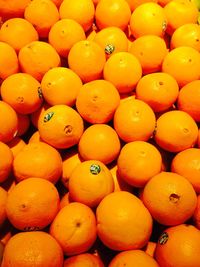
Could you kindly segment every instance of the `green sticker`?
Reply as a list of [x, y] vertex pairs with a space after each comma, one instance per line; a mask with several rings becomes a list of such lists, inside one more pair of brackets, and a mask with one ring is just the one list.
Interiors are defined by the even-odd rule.
[[101, 170], [101, 167], [97, 164], [92, 164], [90, 167], [90, 172], [95, 175], [99, 174]]
[[42, 90], [41, 87], [38, 87], [38, 92], [39, 98], [43, 98]]
[[47, 122], [53, 117], [54, 113], [55, 112], [51, 112], [47, 113], [44, 117], [44, 122]]
[[109, 45], [106, 45], [105, 49], [105, 53], [109, 55], [113, 53], [115, 49], [115, 46], [111, 44], [107, 44]]
[[166, 232], [164, 232], [160, 237], [158, 241], [159, 244], [163, 245], [168, 241], [169, 237], [168, 233]]

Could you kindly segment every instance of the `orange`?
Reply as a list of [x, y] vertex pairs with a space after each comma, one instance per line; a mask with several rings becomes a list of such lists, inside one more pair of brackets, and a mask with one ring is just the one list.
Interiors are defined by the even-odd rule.
[[200, 265], [199, 257], [200, 249], [199, 243], [200, 241], [200, 231], [192, 225], [186, 224], [182, 224], [177, 226], [171, 227], [165, 230], [161, 235], [158, 242], [155, 253], [155, 257], [160, 267], [167, 267], [171, 266], [182, 267], [199, 267]]
[[76, 100], [76, 107], [79, 113], [85, 121], [93, 124], [96, 123], [107, 123], [113, 118], [115, 110], [116, 110], [120, 102], [120, 96], [115, 86], [111, 82], [104, 80], [96, 80], [86, 83], [81, 87]]
[[144, 76], [140, 79], [136, 87], [136, 98], [141, 100], [148, 104], [153, 110], [155, 112], [162, 112], [167, 110], [172, 107], [175, 103], [178, 97], [179, 91], [179, 87], [174, 77], [167, 73], [159, 72], [155, 72], [157, 73], [151, 73]]
[[21, 136], [28, 132], [30, 125], [30, 119], [28, 115], [21, 114], [17, 113], [18, 121], [18, 129], [17, 136]]
[[129, 5], [131, 9], [131, 11], [133, 11], [140, 5], [147, 2], [153, 2], [157, 3], [159, 1], [157, 0], [126, 0]]
[[200, 193], [200, 185], [199, 176], [200, 156], [200, 150], [197, 148], [188, 148], [176, 154], [172, 161], [171, 166], [171, 171], [183, 176], [189, 180], [197, 193]]
[[87, 253], [82, 253], [84, 254], [81, 254], [67, 258], [64, 262], [64, 267], [91, 267], [89, 266], [98, 267], [104, 267], [104, 265], [100, 258], [95, 255]]
[[0, 141], [0, 183], [4, 182], [8, 177], [11, 172], [12, 168], [13, 159], [13, 155], [11, 150], [8, 145]]
[[106, 124], [93, 124], [86, 129], [82, 135], [78, 144], [78, 150], [80, 154], [81, 157], [85, 160], [98, 160], [105, 164], [108, 164], [115, 160], [118, 156], [121, 147], [119, 138], [117, 134], [114, 129], [110, 126]]
[[186, 222], [193, 214], [197, 204], [197, 197], [191, 183], [184, 177], [178, 174], [170, 172], [161, 172], [150, 179], [145, 186], [142, 195], [142, 200], [144, 204], [147, 208], [151, 214], [153, 218], [161, 224], [166, 225], [177, 225]]
[[67, 58], [69, 52], [72, 46], [77, 42], [86, 39], [86, 36], [84, 30], [80, 24], [76, 21], [72, 19], [62, 19], [58, 21], [51, 27], [51, 28], [49, 32], [48, 39], [49, 43], [54, 47], [60, 56]]
[[5, 79], [12, 74], [17, 73], [19, 69], [18, 57], [13, 47], [12, 48], [9, 44], [0, 41], [0, 79], [4, 80]]
[[21, 114], [29, 114], [39, 109], [42, 104], [42, 99], [40, 83], [33, 77], [29, 74], [25, 73], [17, 73], [11, 75], [4, 80], [1, 86], [1, 91], [0, 89], [1, 96], [3, 101], [7, 103], [17, 112]]
[[200, 147], [200, 128], [198, 132], [197, 145], [199, 149]]
[[116, 87], [120, 94], [125, 93], [129, 93], [133, 91], [137, 83], [140, 79], [142, 76], [142, 67], [139, 61], [135, 56], [128, 52], [120, 52], [113, 54], [106, 62], [104, 66], [103, 73], [103, 75], [104, 79], [110, 82]]
[[144, 35], [154, 35], [162, 37], [164, 34], [167, 27], [167, 18], [164, 12], [164, 9], [158, 4], [154, 2], [148, 2], [140, 5], [133, 11], [131, 16], [130, 23], [130, 30], [133, 36], [136, 38], [140, 37]]
[[97, 236], [96, 231], [96, 221], [95, 216], [92, 210], [87, 206], [81, 203], [77, 202], [73, 202], [61, 209], [55, 218], [50, 228], [50, 233], [58, 242], [61, 246], [63, 250], [65, 255], [74, 255], [83, 253], [87, 251], [91, 248], [95, 241]]
[[104, 65], [106, 61], [106, 59], [104, 51], [102, 47], [95, 42], [87, 40], [83, 40], [78, 42], [73, 46], [69, 52], [68, 59], [69, 68], [79, 75], [83, 82], [88, 82], [102, 77], [102, 73]]
[[7, 144], [12, 152], [13, 154], [14, 159], [18, 153], [23, 149], [26, 144], [23, 140], [23, 139], [17, 136], [15, 137], [9, 142]]
[[198, 15], [198, 9], [196, 5], [193, 1], [187, 0], [173, 0], [166, 4], [164, 8], [164, 12], [167, 18], [168, 23], [166, 32], [171, 35], [173, 34], [173, 32], [181, 26], [188, 23], [197, 23]]
[[143, 72], [143, 74], [146, 74], [160, 71], [162, 66], [163, 61], [168, 52], [164, 39], [158, 36], [154, 35], [145, 35], [140, 37], [139, 37], [131, 43], [129, 51], [132, 54], [138, 59], [141, 65]]
[[4, 22], [1, 27], [0, 32], [0, 40], [7, 43], [13, 47], [17, 53], [18, 53], [21, 48], [29, 43], [33, 41], [37, 41], [39, 37], [37, 32], [33, 26], [30, 22], [22, 18], [13, 18]]
[[39, 109], [38, 109], [34, 112], [30, 114], [30, 118], [33, 125], [36, 129], [38, 129], [38, 125], [39, 117], [43, 115], [46, 110], [50, 107], [44, 100], [43, 102]]
[[200, 80], [195, 80], [191, 82], [182, 87], [180, 91], [178, 96], [177, 103], [178, 109], [187, 112], [196, 122], [200, 122]]
[[61, 198], [60, 203], [59, 209], [61, 209], [68, 205], [71, 201], [72, 203], [70, 196], [69, 197], [69, 192], [68, 192]]
[[6, 210], [7, 216], [12, 225], [16, 228], [22, 231], [30, 231], [43, 229], [51, 223], [55, 217], [59, 210], [59, 195], [57, 190], [55, 186], [51, 182], [41, 178], [29, 178], [18, 183], [12, 190], [9, 194], [6, 205]]
[[187, 23], [189, 24], [185, 24], [177, 28], [174, 32], [171, 37], [170, 45], [171, 49], [173, 49], [182, 46], [189, 46], [194, 48], [198, 51], [200, 52], [200, 25], [193, 23]]
[[114, 188], [114, 184], [111, 172], [109, 170], [106, 165], [101, 162], [97, 160], [86, 160], [75, 167], [72, 172], [69, 178], [69, 194], [72, 200], [82, 203], [92, 208], [97, 206], [104, 197], [113, 192]]
[[7, 197], [7, 193], [6, 190], [4, 190], [1, 186], [0, 188], [0, 226], [2, 226], [2, 225], [5, 221], [7, 217], [6, 210]]
[[149, 255], [152, 257], [154, 257], [154, 255], [156, 247], [156, 242], [149, 241], [146, 246], [144, 251]]
[[0, 111], [1, 109], [0, 118], [0, 126], [1, 124], [0, 133], [0, 141], [4, 142], [6, 143], [10, 141], [17, 135], [18, 125], [18, 120], [17, 115], [14, 109], [8, 104], [2, 101], [0, 101]]
[[162, 6], [164, 6], [173, 0], [158, 0], [158, 4]]
[[158, 263], [150, 256], [143, 251], [141, 250], [137, 250], [137, 249], [135, 250], [130, 250], [121, 252], [116, 255], [112, 260], [109, 265], [109, 267], [121, 267], [125, 266], [128, 267], [136, 267], [140, 266], [145, 267], [159, 267]]
[[62, 160], [60, 155], [58, 151], [54, 148], [47, 144], [43, 142], [34, 142], [26, 145], [17, 155], [14, 160], [13, 165], [13, 169], [15, 177], [19, 181], [26, 179], [30, 177], [36, 177], [45, 179], [51, 181], [52, 183], [56, 183], [60, 177], [62, 172]]
[[200, 79], [200, 53], [195, 49], [191, 47], [187, 46], [182, 46], [172, 50], [168, 53], [164, 59], [162, 66], [162, 71], [171, 75], [175, 78], [179, 85], [181, 87], [192, 81]]
[[10, 266], [21, 267], [34, 266], [41, 267], [45, 266], [52, 267], [63, 267], [63, 253], [60, 246], [52, 236], [45, 232], [39, 231], [34, 231], [32, 232], [18, 233], [11, 237], [6, 245], [3, 258], [2, 267], [6, 267]]
[[104, 50], [107, 56], [108, 58], [109, 56], [110, 55], [118, 52], [127, 51], [128, 51], [128, 40], [126, 35], [124, 32], [124, 31], [117, 27], [111, 26], [113, 27], [107, 27], [97, 32], [93, 40], [94, 41], [100, 45]]
[[69, 149], [64, 153], [63, 157], [62, 166], [62, 174], [61, 181], [63, 185], [67, 188], [68, 188], [69, 177], [70, 177], [72, 172], [76, 166], [80, 164], [82, 161], [82, 160], [79, 154], [76, 149], [72, 148], [70, 151]]
[[28, 6], [26, 8], [24, 14], [25, 19], [31, 23], [32, 24], [33, 24], [38, 33], [40, 37], [48, 37], [48, 34], [50, 29], [59, 19], [59, 13], [57, 8], [53, 1], [49, 0], [32, 0]]
[[38, 80], [41, 81], [45, 73], [51, 68], [60, 66], [60, 58], [58, 54], [54, 48], [49, 44], [45, 42], [41, 41], [34, 41], [24, 46], [19, 52], [19, 53], [18, 57], [22, 72], [28, 73]]
[[78, 22], [83, 28], [86, 33], [92, 26], [94, 19], [95, 10], [94, 5], [92, 0], [63, 0], [63, 1], [60, 6], [59, 10], [60, 18], [63, 19], [72, 19]]
[[24, 11], [26, 7], [31, 1], [32, 0], [5, 0], [1, 0], [0, 3], [0, 13], [3, 19], [6, 20], [9, 18], [14, 17], [23, 17]]
[[137, 141], [137, 140], [142, 141], [147, 141], [152, 135], [154, 131], [156, 122], [155, 115], [153, 111], [150, 106], [141, 100], [135, 99], [133, 98], [135, 97], [131, 97], [121, 102], [115, 113], [114, 118], [114, 128], [117, 133], [122, 140], [126, 142]]
[[96, 7], [95, 15], [95, 19], [97, 27], [101, 29], [108, 27], [113, 26], [117, 27], [124, 31], [127, 27], [128, 26], [131, 15], [131, 11], [129, 6], [126, 0], [110, 0], [109, 2], [106, 0], [100, 0]]
[[114, 184], [114, 191], [126, 191], [131, 192], [133, 191], [133, 187], [129, 184], [125, 182], [125, 180], [120, 177], [118, 169], [117, 164], [116, 164], [109, 166], [109, 169], [112, 175]]
[[68, 68], [64, 67], [55, 67], [46, 72], [41, 82], [42, 95], [47, 103], [52, 106], [55, 105], [64, 104], [69, 106], [73, 106], [75, 103], [76, 99], [81, 87], [82, 87], [82, 82], [78, 75], [75, 72]]
[[52, 146], [56, 148], [68, 148], [73, 146], [77, 144], [81, 137], [84, 130], [83, 120], [77, 111], [70, 107], [66, 105], [54, 105], [46, 110], [39, 118], [38, 127], [39, 133], [42, 139], [46, 142]]
[[195, 211], [193, 215], [193, 221], [195, 226], [200, 230], [200, 195], [198, 195], [197, 198], [197, 205]]
[[155, 140], [158, 145], [162, 148], [168, 151], [173, 152], [179, 152], [186, 149], [194, 146], [197, 140], [198, 134], [198, 129], [197, 125], [193, 119], [190, 115], [183, 111], [176, 110], [172, 110], [165, 113], [160, 116], [157, 120], [156, 128], [155, 133]]
[[28, 141], [28, 143], [37, 142], [43, 142], [41, 138], [38, 130], [34, 132], [30, 137]]
[[[137, 197], [130, 193], [125, 191], [118, 192], [114, 192], [110, 194], [103, 199], [98, 206], [96, 211], [97, 223], [97, 230], [98, 236], [103, 243], [110, 249], [120, 251], [125, 250], [138, 249], [143, 247], [148, 241], [151, 234], [152, 228], [152, 219], [150, 214], [141, 201]], [[140, 226], [138, 228], [138, 222]]]
[[155, 175], [161, 172], [162, 162], [162, 158], [160, 153], [156, 147], [149, 143], [142, 141], [133, 141], [135, 142], [130, 142], [124, 145], [120, 152], [117, 162], [118, 170], [120, 177], [125, 180], [129, 184], [135, 187], [142, 187]]

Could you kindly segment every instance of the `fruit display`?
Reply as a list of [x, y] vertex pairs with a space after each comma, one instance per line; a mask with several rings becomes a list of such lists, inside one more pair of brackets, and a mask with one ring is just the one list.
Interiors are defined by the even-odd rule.
[[0, 267], [200, 267], [200, 0], [4, 0], [0, 0]]

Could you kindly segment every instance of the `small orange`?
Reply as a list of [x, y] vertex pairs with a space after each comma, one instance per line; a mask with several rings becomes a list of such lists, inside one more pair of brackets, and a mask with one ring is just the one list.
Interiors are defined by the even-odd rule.
[[197, 125], [192, 117], [187, 113], [183, 111], [176, 110], [172, 110], [164, 113], [157, 120], [155, 134], [155, 140], [158, 145], [162, 148], [168, 151], [173, 152], [179, 152], [188, 148], [192, 147], [196, 144], [198, 135], [198, 129]]
[[30, 22], [22, 18], [13, 18], [4, 22], [1, 27], [0, 32], [0, 40], [7, 43], [13, 47], [17, 53], [18, 53], [21, 48], [29, 43], [33, 41], [37, 41], [39, 37], [37, 32], [33, 26]]
[[29, 114], [36, 111], [38, 109], [39, 109], [42, 104], [42, 100], [41, 87], [39, 82], [33, 77], [29, 74], [25, 73], [17, 73], [11, 75], [4, 80], [1, 86], [1, 91], [0, 89], [1, 96], [3, 101], [7, 103], [17, 112], [21, 114]]
[[99, 29], [102, 29], [107, 27], [114, 26], [119, 28], [124, 31], [127, 27], [128, 26], [131, 15], [131, 11], [129, 5], [126, 1], [127, 0], [110, 0], [109, 2], [106, 0], [100, 0], [96, 7], [95, 18], [96, 24]]
[[18, 233], [11, 237], [6, 245], [3, 258], [2, 267], [6, 267], [10, 266], [21, 267], [33, 266], [42, 267], [46, 266], [51, 267], [63, 267], [63, 253], [61, 248], [54, 238], [46, 232], [40, 231], [34, 231], [32, 232], [24, 232]]
[[33, 125], [36, 129], [38, 129], [38, 125], [39, 117], [43, 115], [43, 113], [50, 107], [44, 100], [40, 108], [38, 109], [34, 112], [30, 114], [30, 118]]
[[177, 103], [178, 109], [187, 112], [196, 122], [200, 122], [200, 80], [195, 80], [191, 82], [182, 87], [180, 91], [178, 96]]
[[126, 0], [128, 3], [131, 9], [131, 11], [133, 11], [140, 5], [147, 2], [153, 2], [157, 3], [159, 1], [157, 0]]
[[72, 202], [70, 196], [69, 197], [69, 192], [65, 193], [67, 194], [64, 194], [60, 201], [60, 204], [59, 209], [61, 209], [68, 205], [68, 204]]
[[135, 142], [130, 142], [124, 145], [120, 152], [117, 162], [118, 170], [120, 177], [126, 181], [129, 184], [135, 187], [142, 187], [155, 175], [161, 172], [162, 162], [162, 158], [160, 153], [156, 147], [149, 143], [142, 141], [133, 141]]
[[0, 13], [3, 19], [3, 20], [7, 20], [8, 18], [17, 17], [23, 17], [24, 13], [24, 11], [26, 7], [31, 1], [32, 0], [5, 0], [1, 0], [0, 3]]
[[68, 188], [69, 177], [70, 177], [72, 172], [76, 166], [80, 164], [82, 161], [82, 160], [78, 152], [77, 153], [77, 149], [71, 148], [66, 151], [63, 156], [62, 167], [62, 174], [61, 181], [63, 185], [67, 188]]
[[78, 22], [83, 28], [86, 33], [90, 28], [91, 28], [94, 21], [95, 10], [94, 5], [92, 0], [63, 0], [63, 1], [60, 6], [59, 10], [60, 18], [63, 19], [72, 19]]
[[21, 114], [17, 113], [18, 121], [18, 129], [17, 136], [21, 136], [28, 132], [30, 125], [30, 119], [28, 115]]
[[108, 58], [111, 54], [124, 51], [128, 51], [128, 40], [126, 35], [124, 32], [124, 31], [117, 27], [111, 26], [113, 27], [107, 27], [97, 32], [93, 40], [101, 46], [104, 50]]
[[164, 39], [158, 36], [154, 35], [145, 35], [140, 37], [139, 37], [131, 43], [129, 51], [132, 54], [138, 59], [141, 65], [143, 72], [143, 74], [146, 74], [160, 71], [162, 66], [163, 61], [168, 52]]
[[90, 207], [96, 207], [105, 196], [113, 192], [114, 188], [114, 184], [112, 175], [106, 165], [101, 162], [97, 160], [86, 160], [75, 167], [72, 172], [69, 178], [69, 194], [72, 200], [82, 203]]
[[40, 135], [38, 130], [34, 132], [30, 137], [28, 141], [28, 143], [37, 142], [43, 142]]
[[112, 260], [109, 264], [108, 267], [124, 267], [122, 266], [131, 267], [136, 267], [140, 266], [145, 267], [159, 267], [158, 263], [150, 256], [148, 254], [141, 250], [137, 250], [129, 250], [118, 253]]
[[57, 190], [55, 186], [50, 182], [44, 179], [40, 178], [29, 178], [25, 180], [18, 183], [12, 190], [9, 194], [7, 199], [6, 208], [6, 213], [9, 220], [14, 227], [22, 231], [30, 231], [43, 229], [51, 223], [55, 217], [59, 210], [59, 195]]
[[79, 141], [83, 133], [84, 129], [83, 120], [77, 111], [70, 107], [66, 105], [54, 105], [46, 110], [39, 118], [38, 127], [39, 133], [42, 139], [46, 142], [52, 146], [56, 148], [68, 148], [76, 145]]
[[8, 44], [4, 42], [0, 42], [0, 79], [4, 80], [5, 79], [9, 76], [13, 74], [18, 72], [19, 68], [19, 64], [17, 55], [13, 47], [12, 47]]
[[177, 225], [186, 222], [193, 214], [197, 204], [197, 197], [192, 185], [186, 178], [178, 174], [170, 172], [161, 172], [150, 179], [145, 186], [142, 195], [142, 200], [144, 204], [147, 208], [151, 214], [153, 218], [161, 224], [166, 225]]
[[68, 258], [64, 261], [64, 267], [98, 267], [104, 267], [104, 265], [100, 258], [98, 256], [88, 253], [82, 253], [84, 254], [75, 255], [77, 256], [72, 256]]
[[74, 44], [70, 51], [69, 50], [68, 60], [69, 68], [79, 75], [83, 82], [88, 82], [102, 77], [103, 68], [106, 61], [106, 57], [103, 48], [95, 42], [93, 41], [86, 40], [82, 40]]
[[52, 223], [50, 227], [50, 233], [58, 242], [61, 246], [63, 250], [65, 255], [74, 255], [83, 253], [87, 251], [91, 248], [95, 241], [97, 237], [96, 228], [96, 219], [94, 214], [92, 210], [87, 206], [78, 202], [74, 202], [69, 204], [60, 210]]
[[11, 172], [12, 168], [13, 159], [13, 155], [11, 150], [8, 145], [0, 141], [0, 183], [4, 182], [8, 177]]
[[54, 148], [47, 144], [43, 142], [34, 142], [26, 145], [17, 155], [14, 160], [13, 165], [13, 171], [17, 181], [21, 181], [30, 177], [36, 177], [45, 179], [51, 181], [52, 183], [56, 183], [60, 177], [62, 172], [62, 160], [60, 155], [58, 151]]
[[41, 41], [35, 41], [28, 44], [21, 49], [18, 56], [20, 65], [22, 71], [31, 75], [38, 80], [41, 81], [45, 73], [51, 68], [60, 66], [61, 62], [60, 63], [60, 58], [58, 54], [54, 48], [49, 44], [45, 42]]
[[158, 0], [158, 4], [164, 7], [165, 5], [172, 1], [173, 0]]
[[170, 44], [171, 49], [173, 49], [182, 46], [189, 46], [194, 48], [198, 51], [200, 52], [200, 25], [199, 25], [195, 23], [187, 23], [189, 24], [185, 24], [177, 28], [174, 32], [171, 37]]
[[64, 67], [55, 67], [46, 72], [42, 79], [41, 84], [42, 94], [45, 100], [48, 104], [52, 106], [55, 105], [64, 104], [69, 106], [73, 106], [75, 103], [76, 99], [81, 87], [82, 87], [82, 82], [78, 75], [75, 72], [68, 68]]
[[10, 141], [17, 135], [18, 127], [18, 120], [17, 115], [14, 109], [8, 104], [2, 101], [0, 101], [0, 111], [1, 109], [0, 118], [0, 126], [1, 124], [0, 133], [0, 141], [4, 142], [6, 143]]
[[152, 108], [154, 112], [162, 112], [167, 110], [172, 107], [175, 103], [178, 97], [179, 91], [179, 87], [174, 77], [167, 73], [159, 72], [155, 72], [157, 73], [151, 73], [144, 76], [140, 79], [136, 87], [136, 98], [142, 100], [146, 103]]
[[182, 267], [199, 267], [200, 265], [199, 257], [200, 249], [199, 242], [200, 244], [200, 232], [197, 228], [192, 225], [188, 224], [180, 224], [180, 225], [168, 228], [161, 235], [158, 241], [156, 248], [155, 254], [155, 258], [158, 263], [160, 267], [167, 267], [171, 266]]
[[171, 163], [171, 171], [183, 176], [189, 180], [197, 193], [200, 193], [200, 185], [199, 176], [200, 156], [200, 150], [197, 148], [188, 148], [176, 154]]
[[86, 39], [86, 36], [84, 30], [80, 24], [76, 21], [72, 19], [62, 19], [58, 21], [51, 27], [51, 28], [49, 32], [48, 39], [49, 43], [54, 47], [60, 56], [67, 58], [69, 52], [72, 46], [77, 42]]
[[135, 97], [131, 97], [121, 102], [115, 113], [114, 118], [114, 128], [121, 139], [126, 142], [137, 141], [137, 140], [142, 141], [147, 141], [153, 134], [155, 128], [156, 120], [155, 115], [153, 111], [150, 106], [141, 100], [135, 99], [133, 98]]
[[144, 35], [154, 35], [162, 37], [164, 34], [167, 27], [167, 18], [164, 12], [164, 10], [160, 5], [156, 3], [151, 1], [151, 2], [144, 3], [138, 6], [132, 13], [130, 21], [130, 30], [133, 36], [136, 38], [140, 37]]
[[[148, 241], [151, 234], [152, 228], [152, 218], [148, 210], [146, 209], [141, 200], [134, 195], [128, 192], [124, 191], [114, 192], [110, 194], [103, 199], [98, 206], [96, 211], [97, 223], [97, 230], [98, 236], [103, 243], [110, 249], [120, 251], [125, 250], [138, 249], [143, 247]], [[140, 227], [137, 226], [139, 222]]]
[[26, 8], [24, 14], [25, 19], [30, 22], [34, 26], [38, 33], [40, 37], [45, 38], [43, 37], [48, 37], [48, 34], [50, 29], [59, 19], [59, 13], [57, 8], [53, 1], [49, 0], [32, 0], [28, 6]]
[[144, 251], [149, 255], [152, 257], [154, 257], [155, 250], [156, 248], [156, 244], [157, 246], [156, 242], [149, 241], [146, 246]]
[[90, 126], [83, 132], [83, 133], [78, 144], [78, 150], [80, 154], [81, 157], [85, 160], [98, 160], [104, 163], [104, 164], [108, 164], [115, 160], [118, 156], [121, 147], [119, 138], [117, 134], [114, 129], [110, 126], [106, 124], [94, 124]]
[[103, 75], [104, 79], [112, 83], [116, 87], [120, 94], [125, 93], [129, 93], [133, 91], [137, 83], [140, 79], [142, 76], [142, 67], [137, 57], [128, 52], [119, 52], [114, 54], [106, 61], [106, 62], [104, 66], [103, 73]]
[[[167, 73], [171, 75], [175, 78], [179, 85], [181, 87], [192, 81], [200, 79], [200, 53], [195, 49], [191, 47], [187, 46], [182, 46], [174, 49], [169, 52], [164, 59], [162, 66], [162, 71]], [[181, 73], [180, 71], [181, 68]]]
[[4, 190], [1, 186], [0, 189], [0, 226], [2, 226], [2, 225], [5, 221], [7, 217], [6, 211], [6, 207], [5, 209], [6, 206], [7, 200], [7, 194], [6, 190]]
[[97, 123], [107, 123], [113, 118], [115, 110], [116, 110], [120, 102], [120, 96], [115, 86], [111, 82], [104, 80], [96, 80], [86, 83], [81, 87], [76, 100], [76, 107], [79, 113], [83, 119], [92, 124]]
[[164, 12], [167, 18], [168, 23], [166, 31], [168, 34], [172, 35], [174, 31], [180, 27], [181, 26], [188, 23], [197, 23], [198, 15], [198, 9], [196, 5], [193, 1], [187, 0], [172, 0], [174, 1], [169, 1], [164, 7]]
[[23, 139], [17, 136], [15, 137], [9, 142], [7, 144], [12, 152], [13, 154], [14, 159], [18, 153], [23, 149], [26, 144], [23, 140]]

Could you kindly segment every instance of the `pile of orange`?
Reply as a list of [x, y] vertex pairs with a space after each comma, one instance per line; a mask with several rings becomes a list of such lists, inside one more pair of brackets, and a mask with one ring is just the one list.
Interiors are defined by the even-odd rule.
[[195, 0], [16, 0], [0, 0], [0, 267], [183, 267], [200, 267], [200, 64], [200, 38], [199, 11]]

